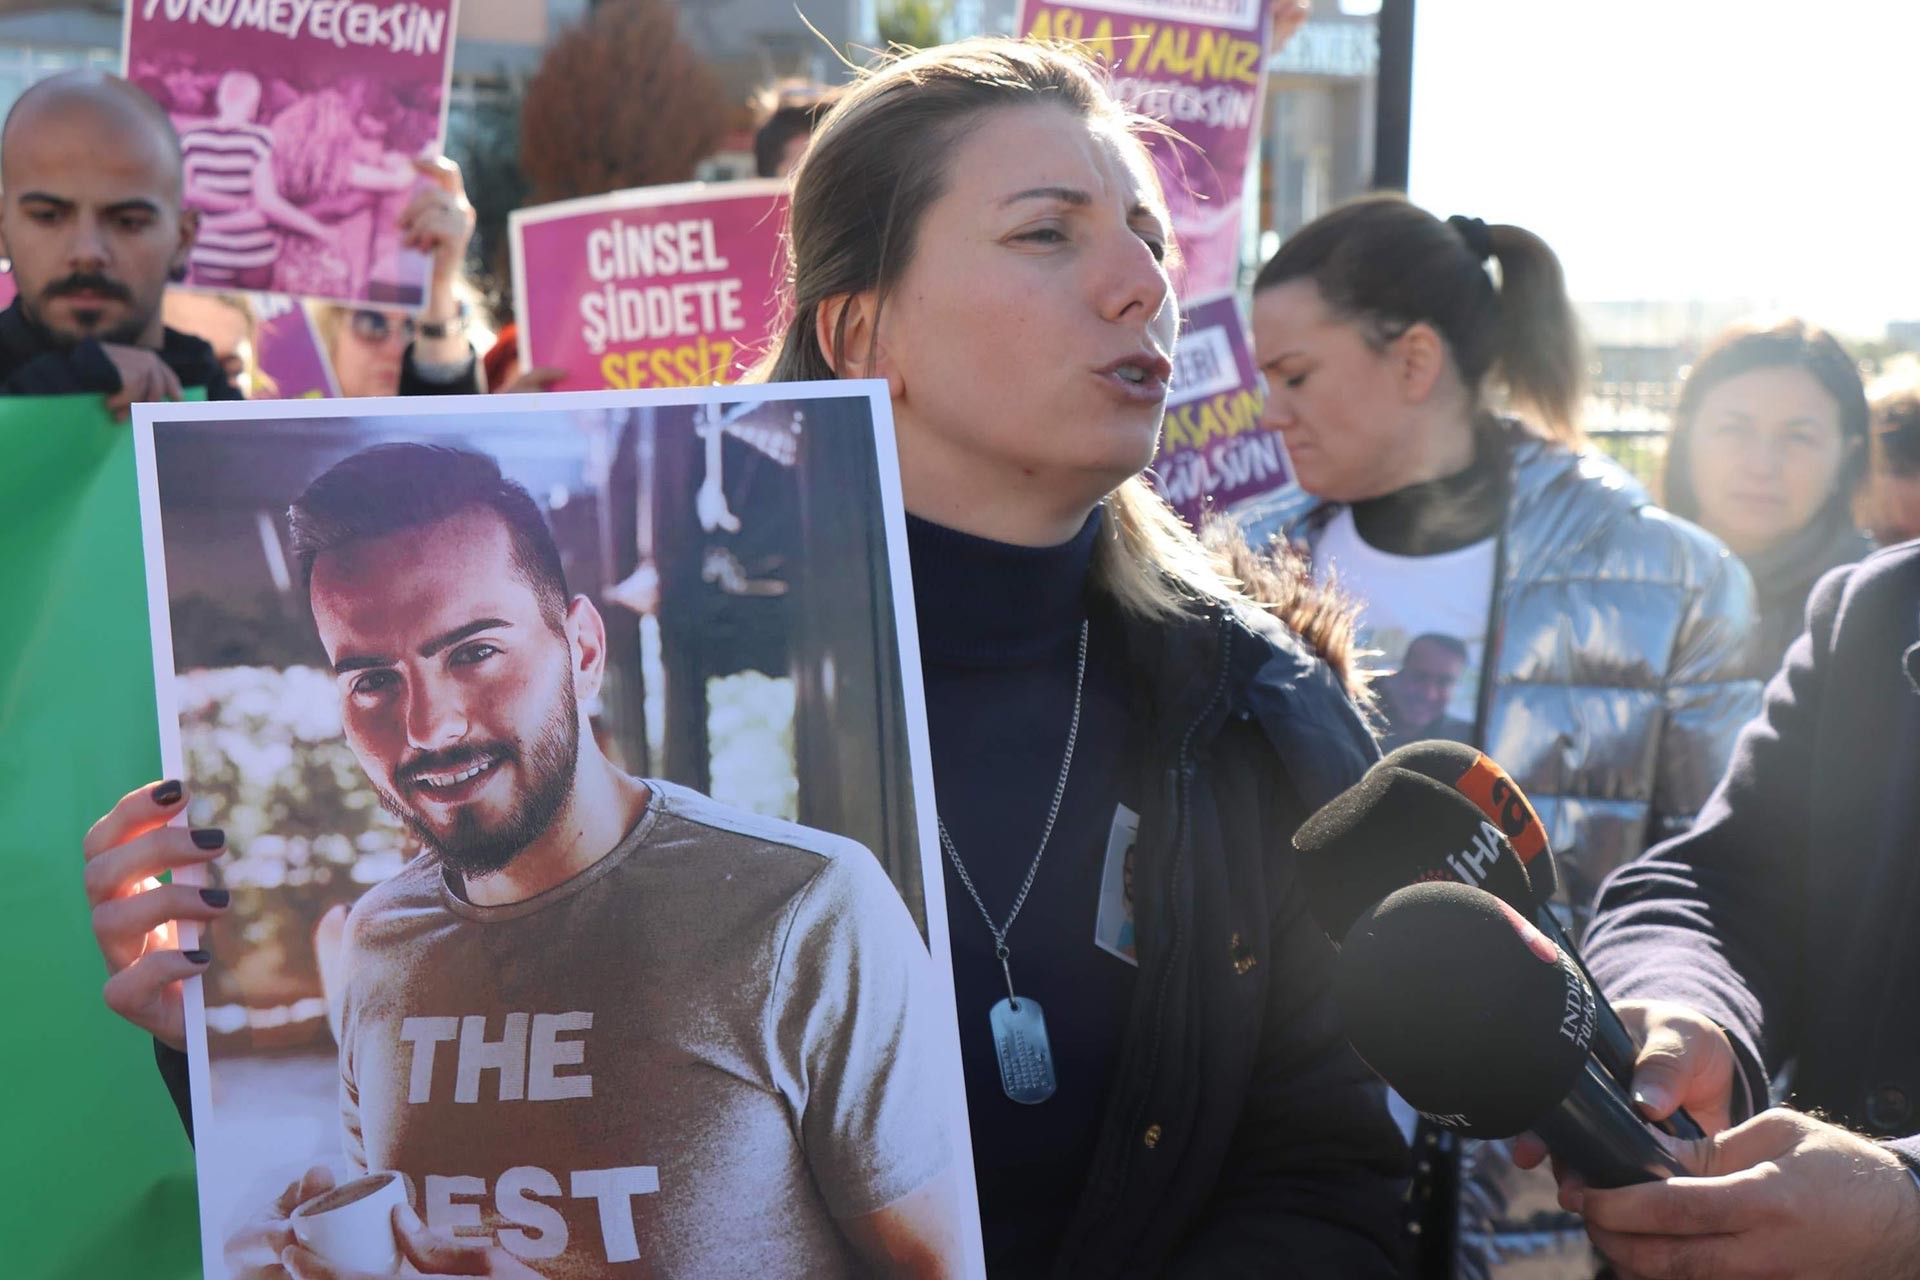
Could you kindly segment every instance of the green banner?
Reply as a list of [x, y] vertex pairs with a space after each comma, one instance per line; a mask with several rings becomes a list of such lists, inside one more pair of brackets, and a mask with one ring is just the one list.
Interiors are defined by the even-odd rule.
[[201, 1276], [192, 1153], [153, 1063], [150, 1039], [109, 1013], [101, 999], [105, 969], [91, 935], [81, 876], [81, 841], [90, 824], [128, 790], [159, 776], [160, 765], [134, 452], [129, 426], [111, 421], [98, 397], [0, 398], [0, 848], [12, 909], [0, 933], [0, 969], [11, 978], [0, 1031], [3, 1134], [0, 1145], [0, 1271], [19, 1280], [187, 1280]]

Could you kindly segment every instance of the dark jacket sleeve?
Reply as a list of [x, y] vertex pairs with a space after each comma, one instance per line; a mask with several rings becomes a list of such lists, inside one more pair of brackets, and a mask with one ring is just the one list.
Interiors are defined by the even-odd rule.
[[1331, 945], [1306, 915], [1295, 893], [1278, 915], [1272, 961], [1284, 979], [1270, 982], [1272, 996], [1248, 1100], [1206, 1213], [1176, 1258], [1170, 1274], [1181, 1277], [1332, 1277], [1388, 1280], [1403, 1273], [1405, 1180], [1409, 1153], [1386, 1108], [1385, 1090], [1347, 1045], [1339, 1027], [1331, 990]]
[[227, 377], [225, 373], [216, 366], [205, 385], [208, 401], [238, 401], [246, 398]]
[[194, 1138], [191, 1104], [189, 1062], [186, 1054], [155, 1039], [154, 1047], [157, 1066], [176, 1108], [190, 1143]]
[[1322, 673], [1304, 684], [1289, 682], [1291, 715], [1261, 715], [1297, 800], [1269, 806], [1267, 865], [1274, 867], [1267, 1000], [1258, 1052], [1242, 1115], [1206, 1211], [1177, 1256], [1170, 1273], [1182, 1277], [1395, 1277], [1402, 1274], [1408, 1148], [1387, 1111], [1385, 1088], [1347, 1045], [1333, 1002], [1333, 946], [1309, 915], [1297, 880], [1291, 836], [1303, 816], [1359, 777], [1379, 753], [1358, 714]]
[[437, 381], [424, 376], [415, 358], [415, 345], [409, 344], [403, 359], [398, 395], [406, 396], [485, 394], [486, 389], [478, 359], [470, 349], [468, 359], [459, 375], [449, 381]]
[[1713, 1019], [1729, 1032], [1747, 1070], [1750, 1098], [1766, 1098], [1766, 1071], [1797, 1051], [1801, 1018], [1793, 983], [1806, 951], [1806, 924], [1796, 887], [1805, 884], [1810, 840], [1814, 742], [1824, 689], [1829, 680], [1836, 618], [1850, 566], [1832, 572], [1815, 588], [1808, 605], [1808, 629], [1789, 649], [1785, 665], [1768, 686], [1764, 710], [1741, 734], [1730, 768], [1700, 814], [1696, 828], [1617, 870], [1601, 887], [1583, 953], [1597, 980], [1611, 999], [1663, 999], [1682, 1003]]
[[0, 386], [0, 394], [19, 396], [82, 394], [113, 394], [121, 390], [122, 384], [118, 370], [97, 341], [89, 339], [69, 349], [45, 352], [17, 367]]

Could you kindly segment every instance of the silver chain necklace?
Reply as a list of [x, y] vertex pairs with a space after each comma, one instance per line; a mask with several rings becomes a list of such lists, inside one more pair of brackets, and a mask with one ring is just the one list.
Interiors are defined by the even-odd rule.
[[942, 820], [937, 820], [938, 834], [946, 856], [977, 907], [994, 943], [1007, 985], [1008, 997], [994, 1005], [989, 1014], [1004, 1089], [1012, 1101], [1030, 1104], [1042, 1102], [1056, 1091], [1056, 1078], [1043, 1013], [1037, 1001], [1017, 996], [1010, 974], [1010, 949], [1005, 940], [1030, 892], [1055, 827], [1071, 768], [1081, 716], [1088, 642], [1088, 623], [1084, 619], [1080, 629], [1073, 710], [1062, 764], [1040, 843], [1004, 924], [997, 925], [967, 871]]

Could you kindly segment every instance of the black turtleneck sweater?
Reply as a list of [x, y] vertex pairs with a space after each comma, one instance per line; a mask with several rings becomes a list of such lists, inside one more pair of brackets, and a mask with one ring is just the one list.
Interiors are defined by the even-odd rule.
[[1498, 534], [1510, 492], [1509, 451], [1503, 428], [1495, 421], [1483, 420], [1474, 427], [1474, 456], [1466, 468], [1450, 476], [1405, 487], [1389, 494], [1351, 504], [1355, 526], [1360, 538], [1376, 550], [1399, 556], [1429, 556], [1455, 551]]
[[1015, 988], [1043, 1008], [1056, 1065], [1057, 1093], [1037, 1106], [1014, 1103], [1001, 1087], [987, 1012], [1007, 991], [987, 924], [947, 859], [945, 882], [962, 1050], [988, 1264], [995, 1277], [1045, 1274], [1081, 1192], [1097, 1138], [1135, 979], [1135, 967], [1097, 945], [1102, 873], [1120, 805], [1136, 812], [1142, 739], [1130, 713], [1122, 626], [1110, 604], [1089, 597], [1085, 580], [1101, 518], [1097, 512], [1078, 536], [1063, 546], [1034, 549], [989, 542], [910, 517], [909, 537], [938, 810], [996, 925], [1003, 924], [1038, 847], [1060, 771], [1072, 712], [1079, 626], [1089, 618], [1089, 647], [1079, 735], [1059, 817], [1028, 898], [1007, 937]]

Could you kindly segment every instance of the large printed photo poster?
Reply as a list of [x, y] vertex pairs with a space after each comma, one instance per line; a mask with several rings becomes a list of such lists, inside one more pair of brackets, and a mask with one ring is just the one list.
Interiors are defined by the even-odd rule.
[[411, 308], [421, 305], [431, 269], [426, 255], [401, 247], [398, 217], [422, 182], [413, 162], [443, 149], [458, 0], [411, 0], [390, 4], [321, 0], [272, 3], [225, 0], [126, 0], [124, 74], [166, 108], [182, 140], [186, 203], [201, 219], [187, 283], [196, 288], [279, 293], [340, 302]]
[[847, 383], [673, 392], [138, 407], [137, 440], [163, 762], [193, 792], [191, 822], [225, 833], [210, 879], [232, 902], [202, 943], [220, 959], [187, 997], [206, 1277], [225, 1280], [288, 1246], [360, 1274], [411, 1274], [429, 1232], [492, 1252], [494, 1274], [551, 1278], [863, 1274], [877, 1223], [935, 1238], [957, 1274], [979, 1274], [979, 1247], [896, 458], [883, 383]]
[[1245, 182], [1258, 153], [1267, 66], [1273, 46], [1273, 0], [1023, 0], [1017, 31], [1025, 37], [1077, 43], [1110, 68], [1115, 90], [1132, 108], [1176, 130], [1179, 139], [1147, 138], [1166, 192], [1182, 262], [1175, 281], [1183, 308], [1183, 323], [1162, 441], [1152, 474], [1163, 496], [1193, 524], [1209, 511], [1226, 511], [1290, 485], [1291, 473], [1279, 435], [1258, 425], [1261, 392], [1246, 329], [1236, 305], [1243, 235]]

